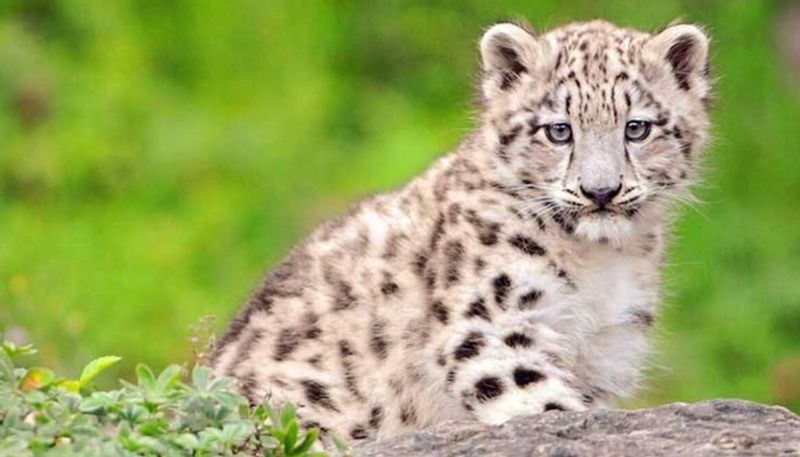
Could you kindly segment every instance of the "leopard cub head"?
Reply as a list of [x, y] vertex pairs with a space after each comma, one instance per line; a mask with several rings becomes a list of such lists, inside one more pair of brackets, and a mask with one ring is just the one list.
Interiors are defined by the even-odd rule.
[[523, 26], [505, 23], [492, 26], [480, 41], [483, 74], [480, 87], [482, 125], [494, 147], [491, 151], [492, 168], [497, 180], [547, 216], [554, 218], [568, 234], [591, 241], [623, 243], [641, 228], [664, 216], [666, 202], [686, 198], [707, 138], [710, 85], [708, 74], [708, 38], [697, 25], [672, 25], [656, 35], [618, 27], [601, 21], [568, 25], [539, 36]]

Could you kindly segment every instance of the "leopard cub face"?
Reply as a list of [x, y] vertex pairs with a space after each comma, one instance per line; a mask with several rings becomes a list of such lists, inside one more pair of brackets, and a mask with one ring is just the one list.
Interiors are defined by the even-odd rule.
[[708, 37], [694, 25], [675, 25], [654, 36], [598, 21], [555, 30], [540, 37], [515, 24], [497, 24], [484, 35], [480, 44], [484, 74], [481, 86], [483, 124], [489, 124], [496, 135], [495, 175], [506, 185], [559, 221], [567, 231], [579, 238], [620, 245], [661, 217], [669, 200], [686, 198], [707, 136], [710, 83], [708, 77]]

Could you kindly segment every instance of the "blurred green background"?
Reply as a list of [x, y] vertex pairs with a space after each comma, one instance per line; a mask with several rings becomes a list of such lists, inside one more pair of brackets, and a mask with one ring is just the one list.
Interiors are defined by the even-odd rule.
[[706, 182], [697, 193], [707, 203], [681, 212], [667, 273], [666, 302], [649, 386], [629, 406], [726, 396], [783, 404], [800, 411], [800, 180], [800, 84], [797, 65], [800, 22], [790, 3], [748, 0], [570, 1], [384, 1], [140, 0], [3, 0], [0, 4], [0, 331], [40, 346], [39, 363], [56, 367], [62, 374], [75, 374], [83, 363], [97, 355], [116, 354], [125, 357], [117, 375], [125, 377], [139, 360], [159, 367], [191, 358], [188, 327], [205, 314], [216, 314], [220, 328], [269, 267], [318, 222], [341, 211], [353, 199], [401, 184], [456, 144], [473, 124], [473, 89], [477, 67], [476, 43], [487, 24], [521, 16], [539, 30], [571, 21], [598, 17], [651, 31], [678, 18], [707, 25], [714, 39], [712, 60], [718, 77], [714, 145], [708, 155]]

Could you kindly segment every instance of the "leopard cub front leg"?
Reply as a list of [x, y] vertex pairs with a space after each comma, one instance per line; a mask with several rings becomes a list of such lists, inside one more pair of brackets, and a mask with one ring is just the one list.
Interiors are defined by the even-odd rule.
[[[531, 415], [553, 410], [565, 410], [580, 411], [586, 409], [581, 394], [570, 386], [571, 374], [552, 361], [557, 357], [557, 346], [554, 342], [555, 337], [545, 326], [528, 323], [514, 323], [511, 319], [499, 320], [494, 323], [479, 319], [466, 322], [454, 330], [447, 345], [449, 356], [445, 358], [449, 366], [446, 375], [446, 385], [449, 393], [459, 398], [462, 406], [481, 422], [488, 424], [501, 424], [515, 417]], [[479, 300], [470, 305], [472, 310], [478, 314], [485, 305]]]

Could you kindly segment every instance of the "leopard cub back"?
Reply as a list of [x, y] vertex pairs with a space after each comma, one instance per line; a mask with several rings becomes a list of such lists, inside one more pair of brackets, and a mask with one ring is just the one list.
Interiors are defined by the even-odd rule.
[[537, 36], [525, 26], [498, 23], [481, 38], [480, 122], [460, 145], [402, 188], [358, 203], [346, 214], [318, 228], [266, 277], [220, 339], [213, 363], [215, 375], [236, 377], [240, 391], [251, 401], [295, 402], [303, 425], [355, 440], [390, 436], [450, 419], [471, 418], [496, 425], [516, 416], [605, 406], [637, 389], [648, 352], [648, 336], [659, 309], [660, 281], [671, 203], [688, 197], [708, 134], [708, 38], [696, 25], [673, 25], [656, 34], [620, 28], [604, 21], [571, 24]]

